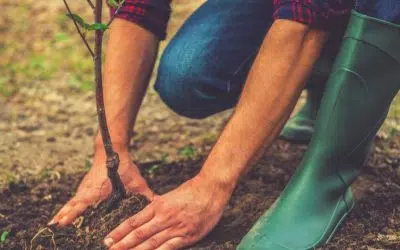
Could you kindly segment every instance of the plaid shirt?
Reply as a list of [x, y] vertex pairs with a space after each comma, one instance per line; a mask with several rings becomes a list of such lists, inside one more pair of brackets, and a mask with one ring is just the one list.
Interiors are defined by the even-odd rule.
[[274, 13], [274, 19], [287, 19], [303, 23], [313, 27], [331, 31], [333, 29], [343, 30], [354, 5], [354, 0], [273, 0], [275, 10]]
[[[354, 4], [354, 0], [263, 0], [266, 1], [273, 1], [274, 7], [274, 19], [287, 19], [303, 23], [314, 27], [328, 30], [337, 28], [338, 27], [343, 28], [346, 21]], [[125, 0], [124, 4], [117, 15], [117, 17], [134, 22], [152, 32], [160, 38], [164, 40], [166, 33], [166, 28], [171, 10], [170, 6], [171, 0]]]
[[[130, 21], [135, 23], [141, 26], [150, 31], [160, 38], [160, 39], [164, 39], [166, 35], [166, 29], [167, 25], [170, 15], [171, 10], [170, 5], [171, 0], [125, 0], [123, 5], [117, 13], [116, 17]], [[111, 15], [115, 14], [115, 9], [111, 8]]]

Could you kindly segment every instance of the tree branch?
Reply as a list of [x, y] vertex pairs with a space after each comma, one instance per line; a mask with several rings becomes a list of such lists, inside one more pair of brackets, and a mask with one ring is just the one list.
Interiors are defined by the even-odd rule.
[[90, 1], [92, 0], [86, 0], [87, 2], [94, 11], [95, 7], [94, 4]]
[[[87, 48], [89, 52], [94, 59], [95, 55], [93, 51], [87, 41], [84, 35], [81, 31], [78, 25], [74, 19], [73, 18], [73, 22], [82, 40]], [[74, 13], [72, 13], [70, 8], [66, 0], [63, 0], [64, 3], [69, 14], [71, 15]]]
[[123, 0], [120, 4], [118, 8], [116, 10], [107, 24], [107, 27], [109, 27], [115, 18], [116, 16], [119, 12], [121, 8], [125, 2], [125, 0]]

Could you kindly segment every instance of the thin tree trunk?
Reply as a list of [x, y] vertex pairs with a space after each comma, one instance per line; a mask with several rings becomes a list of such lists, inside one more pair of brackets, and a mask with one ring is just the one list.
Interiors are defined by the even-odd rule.
[[[107, 157], [106, 163], [108, 176], [112, 184], [112, 193], [108, 205], [108, 209], [110, 210], [118, 206], [120, 200], [125, 197], [126, 193], [125, 189], [118, 173], [119, 159], [118, 153], [116, 153], [113, 149], [111, 140], [107, 124], [106, 115], [104, 105], [103, 91], [102, 78], [102, 46], [104, 31], [102, 30], [95, 30], [95, 43], [94, 54], [95, 72], [96, 94], [96, 104], [99, 123], [99, 127], [101, 134], [105, 150]], [[102, 0], [96, 0], [95, 11], [95, 23], [102, 23]]]

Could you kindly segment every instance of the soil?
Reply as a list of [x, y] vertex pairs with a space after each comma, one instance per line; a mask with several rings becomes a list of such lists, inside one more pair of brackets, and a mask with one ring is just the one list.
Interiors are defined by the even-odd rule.
[[[0, 194], [0, 229], [9, 232], [7, 240], [0, 245], [0, 249], [57, 249], [103, 249], [101, 241], [106, 234], [123, 220], [141, 210], [147, 203], [146, 199], [138, 195], [133, 195], [122, 204], [120, 209], [110, 214], [106, 214], [102, 206], [90, 210], [77, 220], [74, 225], [63, 229], [53, 228], [46, 228], [46, 224], [54, 213], [69, 199], [84, 173], [70, 175], [62, 175], [59, 180], [50, 179], [40, 182], [36, 181], [12, 183]], [[374, 152], [370, 157], [360, 177], [353, 186], [358, 202], [352, 213], [329, 244], [321, 249], [400, 249], [400, 183], [396, 175], [400, 162], [393, 150], [381, 150], [388, 145], [385, 141], [377, 140]], [[307, 146], [294, 145], [281, 141], [276, 141], [268, 152], [241, 181], [234, 193], [218, 226], [204, 239], [189, 249], [233, 249], [258, 218], [272, 203], [282, 190], [297, 166]], [[161, 194], [174, 188], [197, 173], [203, 161], [203, 156], [195, 159], [188, 159], [184, 161], [160, 165], [156, 170], [148, 171], [156, 163], [150, 162], [141, 164], [140, 168], [153, 190]], [[389, 144], [396, 149], [398, 145]]]

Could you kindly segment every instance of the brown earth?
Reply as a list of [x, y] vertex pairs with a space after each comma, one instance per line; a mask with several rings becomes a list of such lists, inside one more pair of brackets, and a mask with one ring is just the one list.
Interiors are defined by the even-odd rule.
[[[56, 249], [91, 249], [102, 249], [101, 240], [114, 226], [144, 207], [146, 201], [140, 197], [132, 196], [130, 200], [125, 201], [130, 207], [124, 205], [112, 215], [105, 215], [103, 209], [90, 210], [72, 226], [66, 229], [46, 228], [46, 224], [54, 213], [70, 198], [83, 173], [72, 175], [62, 175], [61, 179], [48, 179], [41, 182], [34, 181], [10, 184], [0, 195], [0, 229], [9, 232], [6, 242], [0, 245], [0, 249]], [[358, 204], [336, 235], [324, 249], [400, 249], [400, 182], [396, 176], [400, 162], [397, 156], [398, 145], [389, 144], [392, 150], [381, 150], [388, 146], [387, 141], [378, 140], [374, 152], [370, 157], [360, 177], [354, 186]], [[277, 141], [259, 163], [242, 179], [226, 209], [220, 222], [214, 230], [203, 240], [189, 249], [233, 249], [261, 214], [269, 207], [288, 181], [306, 148], [305, 146], [292, 145], [282, 141]], [[152, 188], [158, 193], [164, 193], [174, 188], [197, 173], [201, 166], [203, 157], [174, 163], [164, 164], [151, 162], [140, 165], [141, 170]], [[152, 169], [155, 164], [160, 165], [156, 169]]]

